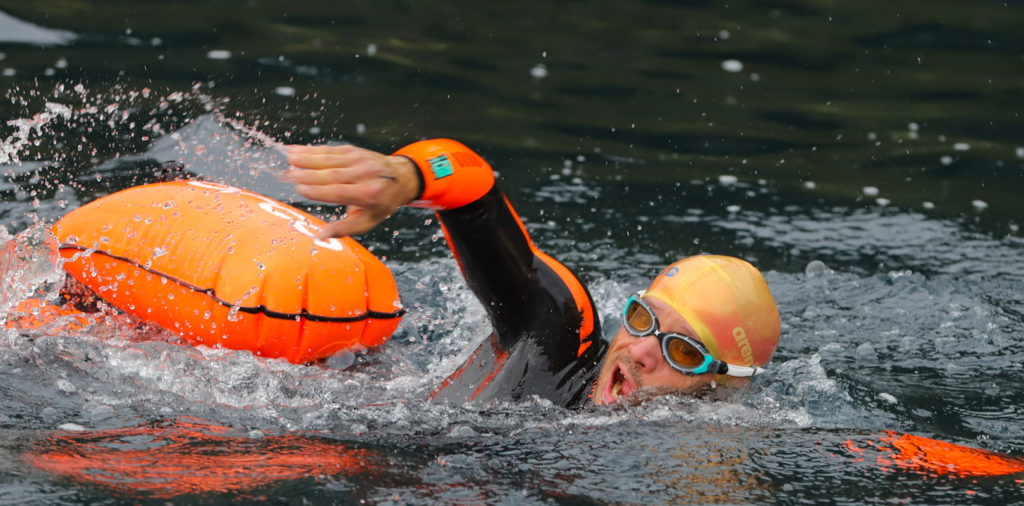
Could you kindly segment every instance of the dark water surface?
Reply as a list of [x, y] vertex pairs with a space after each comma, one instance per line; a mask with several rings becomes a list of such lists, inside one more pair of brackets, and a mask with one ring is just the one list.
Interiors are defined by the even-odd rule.
[[[623, 301], [668, 262], [701, 251], [745, 257], [763, 269], [782, 312], [783, 338], [768, 373], [738, 398], [721, 401], [665, 398], [627, 409], [568, 411], [538, 401], [459, 408], [420, 401], [489, 330], [482, 310], [465, 287], [430, 214], [407, 209], [361, 240], [391, 266], [410, 314], [383, 351], [333, 357], [322, 367], [304, 367], [225, 350], [182, 346], [173, 337], [117, 318], [83, 332], [0, 333], [0, 502], [50, 504], [274, 502], [283, 503], [799, 503], [1024, 504], [1024, 474], [983, 477], [901, 466], [867, 451], [890, 443], [884, 432], [909, 433], [1024, 458], [1024, 203], [1024, 33], [1024, 5], [1019, 2], [512, 2], [304, 2], [0, 1], [0, 241], [12, 248], [0, 263], [0, 315], [28, 293], [52, 294], [60, 271], [44, 254], [45, 228], [67, 211], [113, 191], [159, 179], [163, 162], [178, 161], [195, 177], [244, 186], [333, 217], [339, 211], [304, 202], [273, 177], [282, 166], [276, 144], [347, 141], [386, 152], [423, 137], [456, 137], [489, 159], [538, 245], [574, 269], [589, 285], [610, 336]], [[68, 462], [91, 462], [71, 473]]]

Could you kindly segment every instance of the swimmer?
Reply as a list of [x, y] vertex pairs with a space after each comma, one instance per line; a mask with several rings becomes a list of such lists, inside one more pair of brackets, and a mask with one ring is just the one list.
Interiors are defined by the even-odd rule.
[[366, 233], [403, 205], [434, 209], [469, 287], [483, 304], [494, 330], [460, 368], [434, 389], [431, 398], [456, 402], [519, 399], [536, 395], [566, 407], [634, 402], [663, 393], [699, 394], [715, 388], [741, 388], [770, 361], [779, 339], [780, 323], [777, 307], [760, 271], [739, 258], [713, 255], [689, 256], [666, 267], [648, 287], [625, 300], [622, 326], [609, 344], [602, 339], [594, 305], [585, 287], [568, 268], [536, 248], [507, 198], [496, 185], [492, 168], [477, 154], [456, 140], [438, 139], [415, 142], [390, 156], [349, 145], [335, 146], [291, 146], [286, 150], [292, 168], [281, 176], [294, 184], [298, 193], [310, 199], [347, 206], [347, 216], [321, 229], [322, 239]]

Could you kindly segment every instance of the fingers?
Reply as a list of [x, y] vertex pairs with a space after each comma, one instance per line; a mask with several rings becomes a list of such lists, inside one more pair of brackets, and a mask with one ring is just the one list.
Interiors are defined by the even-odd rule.
[[327, 169], [319, 170], [297, 169], [292, 169], [282, 173], [280, 179], [296, 184], [311, 185], [350, 184], [359, 181], [363, 176], [355, 171], [343, 169]]
[[303, 151], [288, 151], [288, 161], [290, 165], [297, 168], [319, 170], [335, 168], [343, 168], [352, 166], [361, 159], [360, 154], [351, 150], [346, 150], [339, 152], [317, 153], [315, 152], [311, 153]]
[[361, 149], [351, 144], [323, 145], [293, 145], [283, 145], [283, 150], [290, 155], [294, 153], [319, 154], [324, 154], [339, 153]]
[[418, 167], [405, 157], [392, 157], [350, 145], [340, 146], [288, 146], [285, 151], [293, 168], [280, 174], [280, 180], [295, 184], [296, 192], [306, 198], [317, 201], [349, 205], [347, 218], [326, 226], [320, 234], [324, 237], [336, 237], [367, 232], [389, 216], [399, 207], [412, 201], [419, 191]]
[[368, 192], [363, 185], [351, 184], [311, 184], [297, 183], [295, 187], [297, 193], [309, 199], [318, 201], [344, 205], [371, 206], [378, 204], [376, 199], [377, 194], [373, 192]]

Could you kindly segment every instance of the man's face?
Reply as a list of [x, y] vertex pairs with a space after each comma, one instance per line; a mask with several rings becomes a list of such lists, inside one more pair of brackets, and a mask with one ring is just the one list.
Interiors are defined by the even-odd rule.
[[[671, 392], [692, 393], [707, 388], [715, 378], [715, 374], [685, 375], [671, 367], [663, 356], [658, 338], [652, 334], [644, 337], [635, 337], [629, 334], [623, 325], [615, 336], [603, 361], [592, 400], [598, 405], [610, 404], [641, 390], [654, 394]], [[697, 338], [697, 334], [689, 323], [675, 310], [660, 300], [647, 297], [646, 302], [654, 312], [663, 333], [673, 332]]]

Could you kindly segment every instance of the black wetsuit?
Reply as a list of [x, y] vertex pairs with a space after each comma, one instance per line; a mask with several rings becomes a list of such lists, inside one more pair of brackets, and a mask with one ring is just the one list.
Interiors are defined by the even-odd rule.
[[[488, 191], [468, 204], [437, 211], [448, 241], [468, 285], [483, 305], [493, 326], [493, 334], [481, 344], [463, 365], [434, 390], [430, 398], [460, 403], [469, 401], [516, 400], [535, 395], [563, 406], [579, 406], [586, 402], [590, 394], [607, 344], [600, 336], [599, 323], [589, 294], [578, 279], [565, 267], [535, 247], [502, 192], [493, 183]], [[410, 157], [421, 170], [421, 176], [432, 177], [421, 157]], [[459, 191], [457, 186], [447, 191]]]

